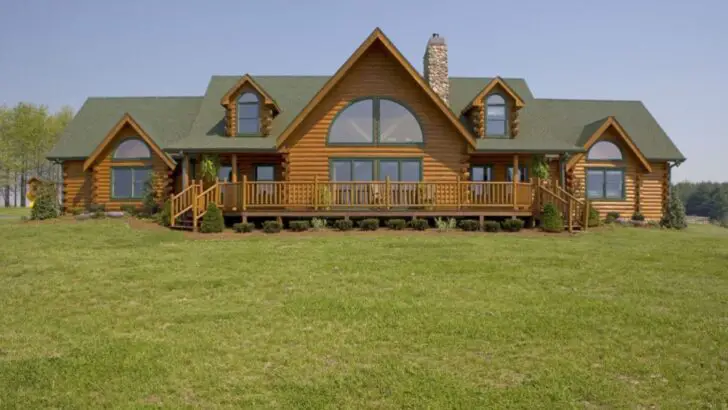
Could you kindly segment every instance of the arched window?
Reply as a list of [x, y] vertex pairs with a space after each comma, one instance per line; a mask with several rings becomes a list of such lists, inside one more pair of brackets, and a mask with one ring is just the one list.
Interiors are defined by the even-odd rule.
[[587, 157], [588, 160], [596, 160], [619, 161], [623, 159], [622, 153], [618, 146], [611, 142], [605, 141], [599, 141], [592, 146], [589, 151]]
[[392, 100], [380, 98], [370, 98], [354, 102], [340, 112], [335, 118], [330, 128], [328, 142], [335, 144], [417, 144], [424, 142], [423, 132], [415, 115], [406, 107]]
[[149, 147], [141, 140], [137, 138], [129, 138], [120, 143], [114, 152], [113, 159], [147, 159], [151, 157], [151, 153]]
[[260, 127], [260, 122], [259, 118], [260, 112], [260, 104], [258, 96], [253, 93], [247, 92], [242, 94], [238, 100], [238, 109], [237, 116], [238, 122], [237, 126], [238, 130], [238, 134], [255, 134], [259, 133]]
[[486, 136], [506, 136], [507, 132], [507, 109], [505, 100], [500, 94], [490, 94], [486, 100]]

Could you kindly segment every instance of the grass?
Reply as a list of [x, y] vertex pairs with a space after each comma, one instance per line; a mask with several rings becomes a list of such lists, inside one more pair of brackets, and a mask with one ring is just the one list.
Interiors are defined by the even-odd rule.
[[0, 218], [5, 217], [15, 217], [19, 218], [22, 216], [30, 216], [30, 208], [23, 208], [19, 207], [11, 208], [0, 207]]
[[728, 268], [728, 230], [710, 226], [694, 226], [684, 233], [620, 227], [576, 236], [473, 234], [392, 235], [385, 232], [366, 234], [255, 236], [239, 240], [189, 240], [179, 232], [133, 230], [122, 221], [101, 220], [78, 223], [24, 223], [0, 220], [0, 261], [0, 407], [47, 408], [149, 407], [388, 408], [414, 407], [483, 408], [649, 407], [668, 408], [722, 407], [728, 403]]

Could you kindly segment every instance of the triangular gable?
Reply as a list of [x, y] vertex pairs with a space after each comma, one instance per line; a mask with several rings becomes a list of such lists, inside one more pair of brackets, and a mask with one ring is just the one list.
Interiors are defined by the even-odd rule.
[[476, 148], [476, 142], [470, 133], [455, 115], [415, 69], [404, 57], [380, 29], [376, 28], [327, 82], [323, 86], [305, 107], [278, 137], [276, 146], [280, 147], [289, 137], [292, 133], [301, 123], [343, 78], [365, 53], [369, 49], [378, 42], [382, 44], [425, 92], [459, 132], [464, 139], [474, 148]]
[[85, 171], [97, 160], [99, 156], [108, 146], [114, 139], [124, 126], [129, 125], [150, 148], [156, 155], [160, 157], [163, 161], [170, 169], [174, 169], [176, 164], [167, 154], [162, 151], [158, 145], [142, 128], [132, 117], [129, 113], [125, 113], [119, 121], [108, 133], [84, 163], [83, 171]]
[[513, 99], [515, 107], [520, 108], [526, 105], [524, 101], [501, 77], [497, 76], [490, 81], [471, 101], [463, 110], [464, 113], [475, 105], [481, 105], [481, 102], [485, 96], [489, 94], [493, 89], [499, 86]]
[[241, 89], [246, 85], [250, 86], [264, 98], [264, 102], [273, 106], [277, 112], [282, 111], [276, 102], [248, 73], [243, 76], [236, 83], [221, 99], [220, 103], [225, 106], [228, 106], [231, 102], [232, 97]]
[[[590, 134], [585, 133], [586, 140], [583, 146], [586, 152], [574, 156], [568, 161], [567, 166], [569, 168], [573, 167], [582, 157], [588, 155], [589, 150], [601, 137], [610, 127], [615, 130], [617, 134], [632, 153], [636, 156], [647, 172], [653, 172], [649, 162], [616, 119], [615, 117], [609, 115], [605, 120], [601, 120], [601, 125], [595, 131]], [[587, 124], [585, 128], [587, 132], [595, 128], [600, 122]]]

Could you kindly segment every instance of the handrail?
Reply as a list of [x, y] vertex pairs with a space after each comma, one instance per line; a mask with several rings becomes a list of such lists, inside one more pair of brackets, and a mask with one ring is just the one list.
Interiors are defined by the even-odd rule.
[[196, 185], [190, 185], [179, 193], [172, 196], [170, 200], [170, 225], [175, 227], [175, 222], [177, 218], [192, 209], [194, 205], [193, 200]]
[[195, 227], [197, 221], [204, 216], [210, 203], [214, 202], [216, 205], [220, 206], [219, 182], [215, 180], [215, 183], [198, 195], [196, 196], [195, 203], [197, 210], [195, 217]]

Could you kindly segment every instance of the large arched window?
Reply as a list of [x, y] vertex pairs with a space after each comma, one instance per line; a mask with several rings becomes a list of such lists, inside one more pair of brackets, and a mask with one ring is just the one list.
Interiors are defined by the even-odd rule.
[[486, 100], [486, 135], [493, 137], [502, 137], [507, 135], [507, 108], [505, 99], [499, 94], [490, 94]]
[[129, 138], [120, 143], [114, 152], [113, 159], [148, 159], [152, 156], [149, 148], [141, 139], [135, 138]]
[[622, 153], [618, 146], [611, 142], [605, 141], [599, 141], [592, 146], [589, 151], [587, 157], [588, 160], [616, 161], [619, 161], [623, 159]]
[[328, 142], [334, 144], [419, 144], [424, 142], [423, 132], [415, 115], [406, 107], [392, 100], [380, 98], [370, 98], [354, 102], [340, 112], [335, 118], [329, 130]]
[[260, 122], [259, 118], [260, 114], [260, 103], [257, 95], [249, 92], [244, 92], [238, 100], [237, 114], [238, 120], [237, 126], [238, 130], [238, 134], [256, 134], [260, 132]]

